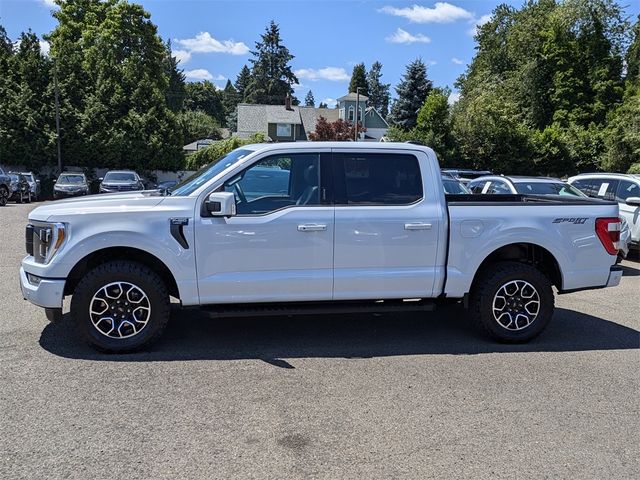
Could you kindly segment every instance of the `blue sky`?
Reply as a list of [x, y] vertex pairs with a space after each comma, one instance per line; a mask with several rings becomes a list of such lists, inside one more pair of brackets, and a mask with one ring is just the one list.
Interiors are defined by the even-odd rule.
[[[353, 66], [363, 61], [368, 69], [376, 60], [383, 64], [383, 81], [394, 86], [398, 83], [408, 63], [420, 56], [428, 66], [428, 75], [436, 86], [452, 86], [457, 77], [464, 72], [474, 53], [473, 33], [476, 25], [486, 20], [495, 6], [506, 1], [482, 0], [417, 1], [377, 0], [293, 0], [283, 1], [217, 0], [140, 0], [156, 25], [162, 38], [172, 40], [174, 53], [182, 59], [180, 64], [190, 80], [209, 79], [222, 88], [229, 77], [233, 82], [239, 70], [251, 57], [249, 51], [272, 18], [279, 24], [284, 43], [296, 58], [291, 62], [300, 82], [295, 94], [302, 100], [309, 89], [313, 91], [316, 101], [331, 101], [346, 93]], [[29, 28], [39, 35], [49, 32], [56, 26], [51, 13], [53, 0], [0, 0], [0, 22], [12, 39]], [[625, 13], [633, 20], [640, 12], [640, 0], [625, 0]], [[511, 4], [519, 7], [524, 1], [505, 0]]]

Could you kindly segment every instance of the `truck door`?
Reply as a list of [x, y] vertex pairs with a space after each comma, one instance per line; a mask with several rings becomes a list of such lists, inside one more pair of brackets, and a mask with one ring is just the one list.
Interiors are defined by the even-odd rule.
[[226, 181], [223, 188], [235, 194], [237, 215], [227, 218], [200, 217], [196, 232], [196, 245], [199, 295], [201, 304], [257, 302], [330, 300], [332, 295], [333, 262], [334, 209], [327, 194], [327, 187], [332, 178], [330, 173], [330, 153], [298, 152], [272, 154], [259, 160], [245, 170]]
[[432, 296], [436, 277], [443, 274], [438, 266], [438, 255], [440, 232], [445, 226], [440, 203], [437, 199], [441, 192], [426, 188], [432, 181], [424, 182], [421, 172], [431, 172], [428, 156], [422, 152], [370, 153], [334, 149], [335, 229], [334, 274], [334, 300], [363, 299], [423, 298]]

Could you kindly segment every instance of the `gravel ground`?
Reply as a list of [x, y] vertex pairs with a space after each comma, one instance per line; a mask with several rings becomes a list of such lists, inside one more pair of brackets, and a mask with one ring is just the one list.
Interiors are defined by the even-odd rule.
[[79, 343], [67, 314], [60, 325], [48, 324], [42, 310], [22, 300], [17, 275], [24, 248], [23, 230], [27, 213], [34, 206], [9, 204], [0, 211], [0, 478], [94, 479], [373, 478], [640, 478], [640, 262], [624, 261], [625, 274], [619, 287], [559, 296], [553, 321], [543, 335], [526, 346], [494, 345], [472, 329], [462, 308], [449, 307], [432, 314], [357, 315], [211, 320], [196, 311], [175, 310], [164, 338], [149, 352], [122, 356], [102, 355]]

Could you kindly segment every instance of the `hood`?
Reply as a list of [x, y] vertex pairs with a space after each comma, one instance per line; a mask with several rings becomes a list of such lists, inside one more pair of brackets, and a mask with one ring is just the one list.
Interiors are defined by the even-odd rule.
[[48, 202], [34, 209], [29, 215], [29, 220], [40, 221], [64, 221], [69, 217], [77, 215], [103, 213], [144, 212], [151, 209], [163, 201], [166, 197], [148, 193], [134, 192], [132, 193], [119, 193], [98, 195]]
[[79, 187], [84, 188], [88, 187], [88, 184], [86, 183], [73, 183], [57, 182], [54, 186], [54, 187], [58, 186], [71, 187]]

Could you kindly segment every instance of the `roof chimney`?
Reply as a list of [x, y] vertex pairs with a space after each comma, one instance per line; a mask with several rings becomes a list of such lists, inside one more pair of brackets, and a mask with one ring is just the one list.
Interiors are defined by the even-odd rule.
[[289, 93], [288, 93], [285, 98], [285, 109], [288, 110], [292, 110], [291, 105], [291, 97]]

